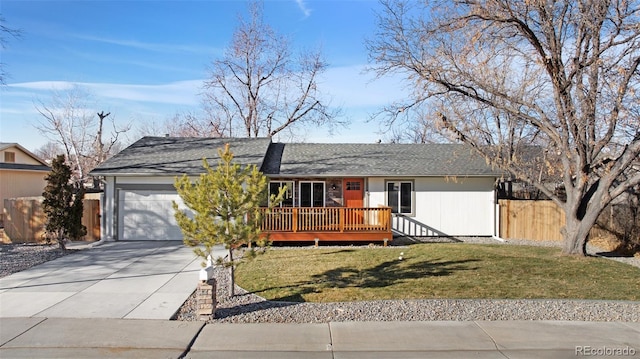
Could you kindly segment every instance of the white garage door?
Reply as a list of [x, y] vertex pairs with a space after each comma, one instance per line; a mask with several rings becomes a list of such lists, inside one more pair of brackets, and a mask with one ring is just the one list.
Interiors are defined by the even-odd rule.
[[183, 207], [181, 199], [175, 192], [168, 191], [121, 190], [119, 196], [119, 239], [124, 240], [182, 240], [183, 236], [175, 220], [172, 204], [174, 200]]

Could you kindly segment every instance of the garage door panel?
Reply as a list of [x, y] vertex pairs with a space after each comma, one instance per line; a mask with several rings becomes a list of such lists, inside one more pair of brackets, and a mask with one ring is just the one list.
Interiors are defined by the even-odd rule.
[[119, 237], [123, 240], [182, 240], [183, 237], [181, 231], [174, 218], [174, 211], [172, 205], [172, 201], [176, 201], [181, 208], [185, 208], [181, 199], [175, 192], [142, 191], [127, 191], [121, 190], [120, 194], [119, 223], [120, 232]]

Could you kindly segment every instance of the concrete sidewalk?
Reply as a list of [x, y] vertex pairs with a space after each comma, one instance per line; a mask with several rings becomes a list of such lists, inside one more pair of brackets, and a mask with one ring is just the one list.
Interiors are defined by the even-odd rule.
[[15, 317], [86, 318], [170, 319], [196, 288], [200, 261], [189, 247], [178, 241], [139, 242], [109, 242], [62, 257], [0, 279], [0, 318]]
[[324, 359], [379, 358], [573, 358], [583, 356], [640, 357], [640, 323], [576, 322], [546, 321], [413, 322], [336, 322], [321, 324], [204, 324], [200, 322], [183, 322], [159, 320], [38, 318], [3, 318], [0, 327], [0, 357], [5, 358], [215, 358], [318, 358]]

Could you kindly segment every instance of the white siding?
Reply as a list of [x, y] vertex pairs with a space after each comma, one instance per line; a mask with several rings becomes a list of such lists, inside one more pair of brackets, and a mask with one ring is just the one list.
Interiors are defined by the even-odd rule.
[[[426, 236], [436, 235], [467, 236], [490, 236], [494, 234], [495, 215], [494, 196], [494, 178], [466, 178], [448, 179], [440, 177], [430, 177], [428, 178], [401, 179], [405, 181], [410, 180], [414, 182], [415, 200], [415, 216], [408, 216], [403, 219], [394, 218], [394, 228], [403, 230], [407, 235]], [[369, 206], [386, 205], [385, 180], [397, 180], [397, 178], [369, 178], [368, 182], [369, 198]]]
[[[442, 177], [402, 178], [367, 178], [367, 206], [374, 207], [386, 204], [385, 181], [390, 180], [411, 180], [414, 184], [415, 195], [414, 199], [415, 215], [400, 221], [394, 219], [395, 228], [404, 228], [406, 234], [421, 236], [439, 235], [462, 236], [490, 236], [494, 234], [495, 218], [494, 191], [494, 178], [467, 178], [447, 179]], [[129, 177], [107, 178], [107, 189], [105, 195], [105, 216], [103, 226], [108, 238], [112, 238], [117, 234], [119, 240], [136, 239], [182, 239], [181, 233], [175, 223], [170, 201], [179, 197], [174, 191], [144, 189], [144, 185], [173, 185], [174, 177], [166, 177]], [[113, 192], [113, 187], [125, 187]], [[120, 214], [115, 218], [114, 213]]]

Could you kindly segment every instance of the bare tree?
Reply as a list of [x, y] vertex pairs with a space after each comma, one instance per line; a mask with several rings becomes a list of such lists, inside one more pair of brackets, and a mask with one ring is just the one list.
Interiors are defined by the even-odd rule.
[[160, 123], [154, 122], [145, 122], [138, 126], [137, 131], [140, 137], [145, 136], [161, 136], [184, 137], [223, 137], [225, 133], [224, 129], [220, 127], [220, 123], [212, 121], [205, 116], [200, 116], [190, 112], [176, 114], [172, 117]]
[[[120, 149], [118, 140], [121, 135], [130, 129], [130, 125], [118, 128], [113, 120], [105, 122], [105, 120], [110, 114], [103, 111], [94, 115], [88, 103], [91, 95], [77, 85], [67, 90], [53, 92], [51, 103], [46, 104], [41, 101], [34, 106], [43, 118], [36, 127], [40, 133], [62, 148], [73, 172], [73, 180], [77, 182], [86, 182], [89, 178], [88, 173], [98, 165], [114, 154]], [[105, 127], [109, 123], [112, 128], [109, 136], [105, 136]]]
[[[22, 34], [20, 30], [12, 28], [6, 25], [6, 20], [0, 14], [0, 49], [6, 49], [7, 41], [7, 37], [20, 38]], [[0, 62], [0, 85], [6, 85], [6, 78], [8, 75], [5, 69], [5, 64], [2, 62]]]
[[[566, 216], [563, 253], [585, 255], [589, 232], [602, 210], [614, 199], [640, 182], [640, 172], [630, 164], [640, 155], [640, 139], [638, 77], [640, 31], [638, 2], [617, 0], [514, 1], [494, 0], [423, 1], [384, 1], [376, 36], [367, 43], [377, 76], [400, 73], [415, 89], [413, 96], [403, 103], [395, 103], [385, 109], [386, 124], [390, 126], [405, 125], [402, 115], [419, 108], [427, 109], [427, 118], [442, 132], [472, 147], [491, 163], [534, 185], [564, 209]], [[544, 182], [557, 177], [557, 188]]]
[[[393, 120], [402, 126], [390, 126], [390, 123], [382, 123], [386, 141], [392, 143], [447, 143], [451, 142], [450, 138], [442, 134], [437, 124], [429, 119], [429, 115], [424, 108], [417, 108], [414, 114], [409, 111], [404, 114], [399, 113], [396, 117], [401, 120]], [[372, 117], [374, 119], [385, 116], [387, 109], [373, 114]], [[403, 108], [398, 112], [404, 112]]]
[[53, 141], [49, 141], [37, 149], [33, 152], [39, 157], [44, 160], [48, 163], [51, 164], [53, 160], [59, 155], [66, 153], [62, 147], [58, 143]]
[[224, 56], [213, 61], [209, 70], [209, 75], [204, 85], [206, 108], [210, 118], [208, 122], [221, 131], [224, 136], [248, 137], [271, 136], [303, 124], [326, 125], [336, 125], [339, 110], [331, 110], [328, 103], [322, 98], [318, 86], [318, 77], [326, 70], [327, 64], [323, 61], [319, 51], [310, 51], [302, 52], [298, 55], [293, 54], [288, 40], [274, 31], [271, 27], [263, 22], [262, 3], [252, 2], [249, 9], [249, 20], [242, 19]]

